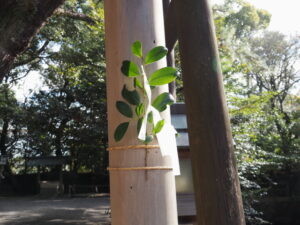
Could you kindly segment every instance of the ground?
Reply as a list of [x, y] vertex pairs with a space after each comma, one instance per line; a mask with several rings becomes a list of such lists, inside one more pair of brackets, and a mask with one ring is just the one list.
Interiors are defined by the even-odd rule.
[[106, 211], [109, 207], [109, 198], [105, 197], [101, 197], [99, 198], [72, 198], [50, 199], [45, 199], [45, 200], [34, 198], [8, 198], [10, 199], [0, 198], [0, 225], [109, 225], [109, 216]]
[[[0, 225], [110, 225], [109, 206], [109, 197], [104, 195], [84, 197], [68, 198], [70, 197], [54, 198], [55, 197], [49, 198], [48, 194], [32, 197], [6, 198], [0, 198]], [[178, 213], [180, 217], [181, 225], [192, 225], [189, 221], [193, 220], [193, 216], [195, 213], [194, 199], [193, 195], [177, 195], [178, 205]]]

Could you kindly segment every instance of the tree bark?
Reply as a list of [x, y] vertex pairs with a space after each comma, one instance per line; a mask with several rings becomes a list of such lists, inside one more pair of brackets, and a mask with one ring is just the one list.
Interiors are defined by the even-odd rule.
[[96, 21], [92, 18], [84, 14], [71, 11], [68, 11], [60, 8], [55, 11], [55, 15], [64, 17], [68, 17], [72, 19], [77, 20], [83, 21], [91, 25], [96, 25]]
[[175, 6], [175, 2], [177, 1], [171, 0], [163, 0], [164, 14], [165, 32], [166, 46], [170, 51], [174, 49], [175, 46], [178, 39], [177, 26], [176, 15]]
[[21, 1], [13, 0], [8, 1], [4, 0], [0, 0], [0, 6], [1, 4], [0, 13], [0, 83], [1, 83], [3, 79], [9, 72], [16, 57], [24, 51], [28, 46], [33, 37], [44, 24], [48, 17], [50, 17], [56, 8], [57, 8], [62, 4], [64, 0], [19, 0]]
[[[139, 62], [131, 54], [131, 45], [134, 41], [138, 40], [142, 41], [144, 54], [157, 45], [165, 45], [162, 1], [152, 0], [140, 1], [142, 0], [105, 0], [106, 49], [107, 71], [108, 124], [109, 147], [135, 145], [141, 144], [137, 139], [136, 123], [134, 124], [130, 123], [129, 127], [123, 139], [119, 142], [115, 142], [114, 137], [114, 133], [115, 129], [120, 123], [128, 121], [116, 109], [116, 101], [122, 99], [121, 93], [124, 83], [131, 89], [133, 84], [130, 79], [121, 74], [120, 68], [123, 60], [132, 60], [139, 64]], [[134, 170], [126, 171], [119, 170], [115, 171], [110, 171], [110, 177], [112, 220], [112, 225], [177, 225], [177, 215], [175, 181], [173, 172], [169, 170], [151, 170], [145, 171]], [[154, 166], [159, 167], [171, 167], [171, 158], [161, 155], [159, 149], [148, 151], [141, 149], [135, 150], [130, 149], [119, 151], [109, 151], [109, 161], [110, 167], [119, 168]], [[159, 68], [166, 66], [166, 60], [160, 60], [149, 67], [149, 73]], [[152, 94], [156, 95], [162, 92], [168, 92], [168, 87], [165, 85], [159, 87], [159, 91]], [[165, 120], [170, 122], [170, 114], [169, 111], [163, 114]]]
[[235, 163], [231, 133], [224, 93], [224, 90], [214, 30], [214, 27], [208, 0], [177, 0], [176, 4], [179, 44], [183, 73], [184, 94], [186, 103], [188, 126], [195, 192], [196, 199], [197, 219], [198, 225], [241, 225], [245, 224], [242, 201], [239, 182]]
[[4, 117], [3, 126], [2, 124], [2, 129], [0, 137], [0, 149], [1, 155], [5, 155], [7, 154], [6, 149], [6, 143], [8, 131], [9, 124], [9, 120], [5, 118]]
[[[68, 121], [66, 118], [62, 120], [60, 125], [58, 129], [56, 130], [55, 135], [55, 147], [56, 149], [55, 154], [58, 158], [59, 157], [63, 156], [62, 147], [63, 147], [62, 143], [62, 139], [64, 134], [64, 130]], [[59, 175], [59, 185], [58, 192], [59, 194], [63, 194], [63, 187], [64, 189], [63, 182], [63, 165], [58, 165], [57, 168]]]
[[[175, 67], [175, 57], [174, 50], [175, 44], [177, 40], [177, 31], [176, 24], [175, 11], [175, 7], [173, 7], [174, 4], [171, 5], [171, 0], [163, 0], [164, 17], [165, 25], [166, 46], [169, 50], [167, 56], [167, 66], [171, 67]], [[169, 92], [174, 98], [176, 102], [176, 81], [172, 81], [174, 82], [169, 83]]]

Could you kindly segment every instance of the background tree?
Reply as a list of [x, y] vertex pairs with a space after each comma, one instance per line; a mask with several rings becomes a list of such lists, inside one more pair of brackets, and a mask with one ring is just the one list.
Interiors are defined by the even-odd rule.
[[[299, 80], [299, 50], [299, 37], [289, 38], [278, 32], [266, 31], [272, 17], [267, 11], [259, 9], [244, 1], [236, 0], [228, 0], [223, 4], [214, 6], [214, 13], [217, 35], [228, 104], [231, 114], [231, 120], [235, 146], [238, 161], [241, 185], [243, 191], [246, 216], [249, 224], [265, 224], [261, 214], [255, 209], [254, 204], [264, 196], [268, 195], [268, 190], [275, 185], [273, 174], [280, 171], [284, 168], [287, 175], [292, 170], [298, 167], [299, 143], [299, 98], [296, 93], [295, 87]], [[177, 96], [179, 100], [184, 100], [182, 94], [182, 81], [177, 78]], [[178, 54], [176, 65], [180, 65]]]
[[261, 214], [254, 209], [255, 202], [268, 194], [268, 190], [276, 184], [272, 174], [284, 170], [287, 176], [292, 169], [298, 168], [299, 134], [299, 110], [296, 106], [299, 97], [293, 94], [295, 86], [299, 80], [299, 71], [297, 71], [297, 62], [299, 62], [299, 42], [297, 38], [289, 38], [277, 32], [264, 31], [270, 21], [270, 14], [265, 11], [257, 9], [241, 1], [226, 1], [224, 5], [215, 7], [217, 31], [222, 62], [222, 66], [226, 87], [227, 96], [232, 119], [231, 119], [237, 157], [239, 166], [241, 185], [243, 190], [246, 215], [249, 224], [264, 224]]
[[[71, 171], [98, 171], [104, 169], [107, 161], [105, 149], [106, 143], [105, 71], [103, 31], [103, 10], [102, 1], [92, 0], [68, 0], [59, 6], [61, 1], [3, 1], [0, 11], [1, 18], [0, 27], [1, 32], [0, 39], [0, 77], [3, 77], [0, 89], [0, 144], [1, 154], [11, 155], [10, 164], [6, 171], [19, 172], [19, 168], [24, 169], [23, 162], [18, 156], [67, 155], [72, 158]], [[214, 6], [215, 22], [228, 103], [230, 109], [236, 156], [237, 156], [247, 218], [250, 224], [263, 224], [261, 214], [254, 209], [255, 202], [268, 194], [268, 190], [275, 185], [274, 174], [280, 171], [287, 175], [293, 170], [299, 168], [300, 130], [299, 95], [296, 90], [299, 78], [299, 38], [290, 38], [277, 32], [266, 31], [272, 17], [267, 11], [256, 8], [242, 0], [227, 0], [224, 4]], [[25, 103], [17, 102], [11, 89], [12, 84], [15, 84], [32, 71], [42, 74], [41, 89], [28, 95]], [[34, 29], [19, 29], [20, 25], [24, 28], [37, 19], [38, 12], [48, 4], [57, 4], [48, 8], [54, 13], [50, 18], [47, 10], [43, 22], [47, 18], [47, 23], [36, 33], [43, 20], [37, 20]], [[177, 79], [178, 100], [184, 100], [182, 96], [182, 81]], [[16, 39], [12, 42], [11, 36], [23, 38], [22, 32], [28, 32], [27, 40]], [[177, 64], [180, 64], [177, 50]], [[26, 17], [26, 13], [31, 12], [31, 16]], [[37, 2], [40, 7], [33, 7]], [[54, 7], [60, 7], [54, 12]]]
[[13, 63], [17, 55], [21, 54], [28, 46], [31, 41], [33, 37], [44, 24], [47, 19], [54, 11], [57, 7], [63, 3], [63, 0], [34, 0], [8, 1], [2, 0], [0, 3], [1, 4], [0, 15], [1, 19], [0, 24], [0, 80], [1, 83], [3, 79], [11, 69]]
[[69, 155], [72, 159], [72, 171], [84, 170], [89, 171], [97, 171], [106, 167], [106, 151], [104, 151], [106, 144], [106, 108], [104, 70], [105, 70], [104, 55], [103, 7], [100, 1], [68, 1], [58, 9], [48, 22], [32, 40], [30, 47], [16, 59], [12, 69], [5, 76], [6, 82], [15, 83], [30, 72], [35, 71], [43, 75], [43, 89], [32, 93], [22, 108], [26, 113], [22, 125], [27, 132], [22, 142], [15, 149], [15, 153], [26, 157], [42, 155]]
[[105, 158], [106, 137], [106, 113], [105, 86], [101, 75], [92, 71], [84, 70], [77, 74], [68, 73], [68, 75], [60, 73], [56, 69], [60, 70], [60, 68], [52, 68], [47, 70], [47, 75], [52, 77], [47, 79], [49, 91], [40, 91], [32, 96], [26, 105], [27, 117], [27, 135], [26, 140], [32, 155], [42, 155], [71, 156], [71, 170], [77, 172], [81, 169], [91, 171], [98, 171], [106, 166]]
[[[13, 92], [8, 84], [2, 84], [0, 87], [0, 145], [0, 151], [1, 155], [6, 155], [12, 158], [14, 153], [13, 149], [17, 148], [23, 132], [21, 122], [23, 118], [23, 111], [21, 105], [17, 101]], [[12, 171], [11, 170], [10, 164], [5, 166], [4, 175], [10, 175]]]
[[[51, 20], [52, 24], [57, 18], [67, 18], [84, 22], [91, 25], [96, 25], [95, 16], [97, 13], [87, 12], [89, 5], [95, 4], [99, 5], [102, 1], [82, 1], [72, 0], [66, 1], [64, 5], [64, 0], [46, 1], [22, 0], [20, 1], [5, 1], [1, 2], [0, 15], [2, 19], [0, 23], [0, 30], [2, 35], [0, 35], [0, 81], [4, 80], [4, 77], [12, 79], [13, 81], [26, 75], [32, 70], [41, 65], [44, 58], [48, 56], [47, 49], [50, 50], [53, 46], [51, 41], [56, 41], [57, 32], [51, 33], [47, 32], [47, 29], [40, 29]], [[54, 29], [53, 31], [58, 31]]]

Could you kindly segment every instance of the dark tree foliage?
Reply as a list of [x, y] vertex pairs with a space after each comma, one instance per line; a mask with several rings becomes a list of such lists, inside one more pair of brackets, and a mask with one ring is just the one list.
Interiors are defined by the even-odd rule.
[[[0, 87], [0, 155], [8, 156], [12, 159], [14, 152], [14, 150], [18, 144], [18, 142], [22, 135], [22, 121], [24, 115], [21, 106], [17, 101], [15, 97], [8, 84], [2, 84]], [[4, 176], [11, 174], [10, 161], [5, 167], [4, 172]]]
[[0, 2], [1, 7], [0, 10], [0, 80], [1, 83], [3, 79], [12, 68], [15, 58], [20, 54], [27, 48], [31, 41], [34, 36], [38, 31], [44, 24], [49, 16], [51, 16], [54, 11], [57, 7], [63, 3], [63, 0], [19, 0], [21, 1], [13, 0], [8, 1], [2, 0]]
[[295, 93], [295, 88], [299, 81], [299, 72], [296, 65], [299, 61], [299, 38], [289, 38], [278, 32], [264, 31], [270, 21], [270, 14], [263, 10], [256, 9], [252, 6], [242, 1], [228, 0], [225, 4], [215, 7], [216, 28], [229, 108], [231, 113], [232, 128], [239, 169], [241, 185], [243, 190], [244, 202], [247, 218], [249, 224], [263, 224], [268, 222], [263, 220], [262, 214], [257, 211], [254, 206], [260, 199], [269, 195], [268, 190], [276, 185], [271, 174], [282, 173], [287, 175], [293, 170], [299, 168], [299, 123], [299, 98]]
[[77, 172], [81, 169], [88, 171], [98, 171], [106, 166], [106, 151], [107, 135], [106, 131], [107, 127], [106, 118], [106, 114], [105, 85], [98, 73], [84, 68], [76, 78], [69, 75], [57, 75], [60, 71], [52, 69], [46, 72], [49, 76], [47, 82], [51, 85], [51, 89], [46, 91], [40, 91], [32, 96], [26, 104], [25, 109], [27, 113], [26, 121], [27, 129], [26, 141], [30, 150], [26, 153], [32, 156], [44, 155], [71, 156], [71, 170]]
[[105, 69], [104, 56], [104, 39], [103, 10], [102, 3], [98, 1], [66, 1], [54, 14], [47, 23], [32, 40], [29, 48], [16, 58], [12, 69], [7, 73], [6, 82], [15, 83], [32, 71], [36, 71], [42, 75], [42, 81], [43, 85], [40, 91], [34, 92], [26, 98], [25, 102], [21, 108], [23, 112], [23, 119], [19, 123], [25, 133], [13, 147], [15, 165], [12, 166], [19, 171], [24, 169], [28, 173], [28, 167], [24, 168], [24, 163], [20, 158], [38, 156], [70, 156], [71, 160], [70, 170], [75, 172], [82, 171], [104, 171], [107, 163], [107, 155], [105, 150], [107, 142], [106, 101], [106, 94], [104, 73]]
[[[25, 167], [22, 158], [43, 155], [71, 156], [71, 170], [76, 172], [81, 171], [104, 171], [107, 163], [106, 147], [107, 141], [104, 46], [103, 10], [102, 1], [92, 0], [68, 0], [55, 11], [62, 1], [27, 1], [1, 1], [0, 14], [1, 18], [0, 27], [0, 37], [0, 77], [4, 79], [0, 91], [0, 144], [1, 154], [11, 155], [9, 170], [19, 172]], [[256, 8], [242, 0], [226, 0], [224, 4], [214, 7], [216, 30], [229, 108], [231, 115], [232, 129], [246, 213], [249, 224], [262, 224], [266, 223], [254, 206], [263, 196], [268, 196], [268, 190], [276, 185], [271, 174], [282, 171], [286, 174], [295, 169], [299, 169], [300, 129], [300, 101], [295, 88], [299, 79], [299, 38], [289, 38], [277, 32], [263, 32], [270, 22], [271, 16], [268, 12]], [[10, 88], [10, 84], [16, 83], [32, 71], [36, 71], [43, 76], [43, 86], [41, 90], [31, 94], [22, 105], [17, 102]], [[36, 8], [35, 3], [40, 3], [39, 7], [48, 7], [47, 12], [29, 30], [19, 28], [25, 27], [37, 18], [40, 8]], [[182, 93], [183, 88], [181, 79], [177, 79], [178, 100], [183, 100]], [[36, 35], [37, 30], [53, 11], [54, 13]], [[9, 6], [17, 7], [18, 11], [7, 10]], [[177, 65], [180, 64], [177, 50], [176, 55]], [[32, 16], [26, 17], [28, 12], [34, 12]], [[16, 36], [22, 40], [9, 38]], [[22, 36], [25, 31], [28, 36]]]

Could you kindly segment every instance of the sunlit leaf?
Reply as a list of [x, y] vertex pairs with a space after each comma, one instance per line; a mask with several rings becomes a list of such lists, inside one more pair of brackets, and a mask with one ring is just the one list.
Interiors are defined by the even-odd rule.
[[121, 67], [121, 71], [125, 76], [132, 77], [139, 76], [140, 74], [140, 72], [138, 66], [133, 62], [126, 60], [124, 61], [123, 62]]
[[131, 49], [133, 54], [140, 58], [142, 58], [142, 45], [140, 41], [135, 41], [137, 42], [134, 42]]
[[174, 68], [170, 67], [167, 67], [160, 69], [156, 71], [150, 76], [149, 80], [149, 84], [152, 86], [162, 85], [167, 84], [175, 80], [177, 75], [177, 70]]
[[167, 105], [172, 105], [174, 103], [174, 99], [172, 95], [170, 93], [164, 92], [166, 93], [163, 93], [156, 97], [152, 104], [152, 106], [158, 110], [160, 112], [164, 111], [167, 107]]
[[140, 87], [138, 88], [143, 89], [143, 87], [140, 81], [136, 78], [134, 78], [134, 87]]
[[144, 113], [145, 109], [144, 104], [140, 103], [142, 104], [139, 104], [136, 108], [136, 110], [135, 110], [138, 117], [142, 116]]
[[157, 123], [153, 129], [153, 133], [155, 134], [159, 133], [162, 129], [164, 125], [165, 121], [166, 120], [161, 120], [157, 122]]
[[146, 65], [157, 61], [166, 56], [168, 51], [168, 49], [162, 46], [157, 46], [159, 47], [156, 47], [150, 50], [147, 54], [145, 58], [145, 63]]

